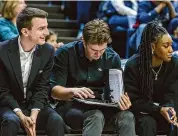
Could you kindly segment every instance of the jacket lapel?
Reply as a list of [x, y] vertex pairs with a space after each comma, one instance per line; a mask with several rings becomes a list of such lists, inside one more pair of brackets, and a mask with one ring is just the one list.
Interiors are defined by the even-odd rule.
[[13, 70], [17, 80], [19, 84], [21, 89], [23, 90], [22, 74], [21, 69], [20, 57], [18, 43], [18, 38], [15, 38], [15, 39], [9, 42], [9, 46], [8, 53], [9, 60], [11, 64]]
[[39, 46], [41, 45], [38, 45], [34, 53], [32, 63], [30, 74], [28, 80], [27, 88], [29, 88], [31, 85], [35, 77], [38, 73], [39, 69], [41, 65], [41, 48], [43, 48]]

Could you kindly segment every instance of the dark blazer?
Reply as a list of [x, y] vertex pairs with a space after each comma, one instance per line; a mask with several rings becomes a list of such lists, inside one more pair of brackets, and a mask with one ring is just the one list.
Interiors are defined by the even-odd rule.
[[[13, 109], [16, 108], [20, 108], [19, 105], [23, 100], [24, 102], [24, 95], [22, 77], [20, 59], [19, 48], [18, 43], [18, 39], [17, 37], [14, 39], [10, 40], [0, 43], [0, 106], [7, 106]], [[41, 46], [39, 45], [37, 46], [33, 57], [31, 70], [28, 81], [26, 93], [26, 98], [28, 105], [28, 109], [36, 108], [43, 109], [43, 108], [47, 103], [48, 105], [48, 97], [50, 88], [49, 83], [49, 79], [51, 71], [53, 65], [53, 61], [54, 51], [53, 47], [48, 44], [45, 43], [45, 44]]]

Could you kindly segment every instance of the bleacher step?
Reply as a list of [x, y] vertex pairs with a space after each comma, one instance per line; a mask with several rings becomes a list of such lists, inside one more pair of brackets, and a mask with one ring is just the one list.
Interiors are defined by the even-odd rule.
[[75, 41], [78, 39], [75, 37], [60, 37], [59, 35], [58, 40], [58, 42], [63, 42], [64, 44]]
[[77, 35], [78, 30], [76, 29], [60, 29], [48, 28], [50, 29], [54, 31], [54, 32], [58, 34], [58, 36], [63, 37], [76, 37]]
[[55, 5], [43, 4], [30, 4], [32, 3], [28, 4], [28, 8], [29, 7], [39, 8], [49, 13], [59, 13], [57, 12], [63, 13], [63, 11], [61, 11], [61, 7], [59, 5]]
[[77, 21], [75, 20], [67, 20], [69, 21], [62, 19], [48, 19], [48, 22], [49, 26], [47, 27], [52, 28], [62, 28], [73, 29], [77, 29]]
[[48, 19], [64, 19], [64, 14], [62, 13], [49, 13], [48, 15]]

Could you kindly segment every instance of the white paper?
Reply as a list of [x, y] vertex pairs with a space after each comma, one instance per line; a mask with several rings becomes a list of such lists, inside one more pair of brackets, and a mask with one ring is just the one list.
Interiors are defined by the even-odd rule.
[[124, 91], [123, 89], [124, 89], [123, 81], [123, 77], [122, 73], [123, 73], [121, 70], [117, 69], [110, 69], [109, 72], [109, 84], [111, 92], [111, 101], [114, 103], [118, 103], [120, 100], [120, 98]]

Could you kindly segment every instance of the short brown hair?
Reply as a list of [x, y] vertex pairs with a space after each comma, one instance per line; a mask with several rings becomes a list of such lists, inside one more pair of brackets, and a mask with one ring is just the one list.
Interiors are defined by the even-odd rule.
[[2, 9], [2, 17], [6, 18], [7, 19], [12, 20], [16, 15], [14, 12], [14, 10], [19, 3], [21, 1], [15, 0], [6, 0], [3, 2]]
[[111, 43], [112, 39], [111, 40], [110, 29], [107, 23], [100, 19], [95, 19], [91, 21], [90, 21], [84, 26], [83, 33], [83, 38], [87, 45], [88, 44], [100, 44], [98, 45], [105, 43]]
[[36, 17], [41, 18], [47, 18], [48, 14], [48, 13], [43, 10], [37, 8], [33, 8], [29, 7], [27, 8], [26, 8], [20, 12], [17, 18], [17, 28], [19, 32], [20, 36], [22, 34], [21, 31], [22, 28], [26, 28], [31, 29], [32, 25], [31, 23], [32, 19]]

